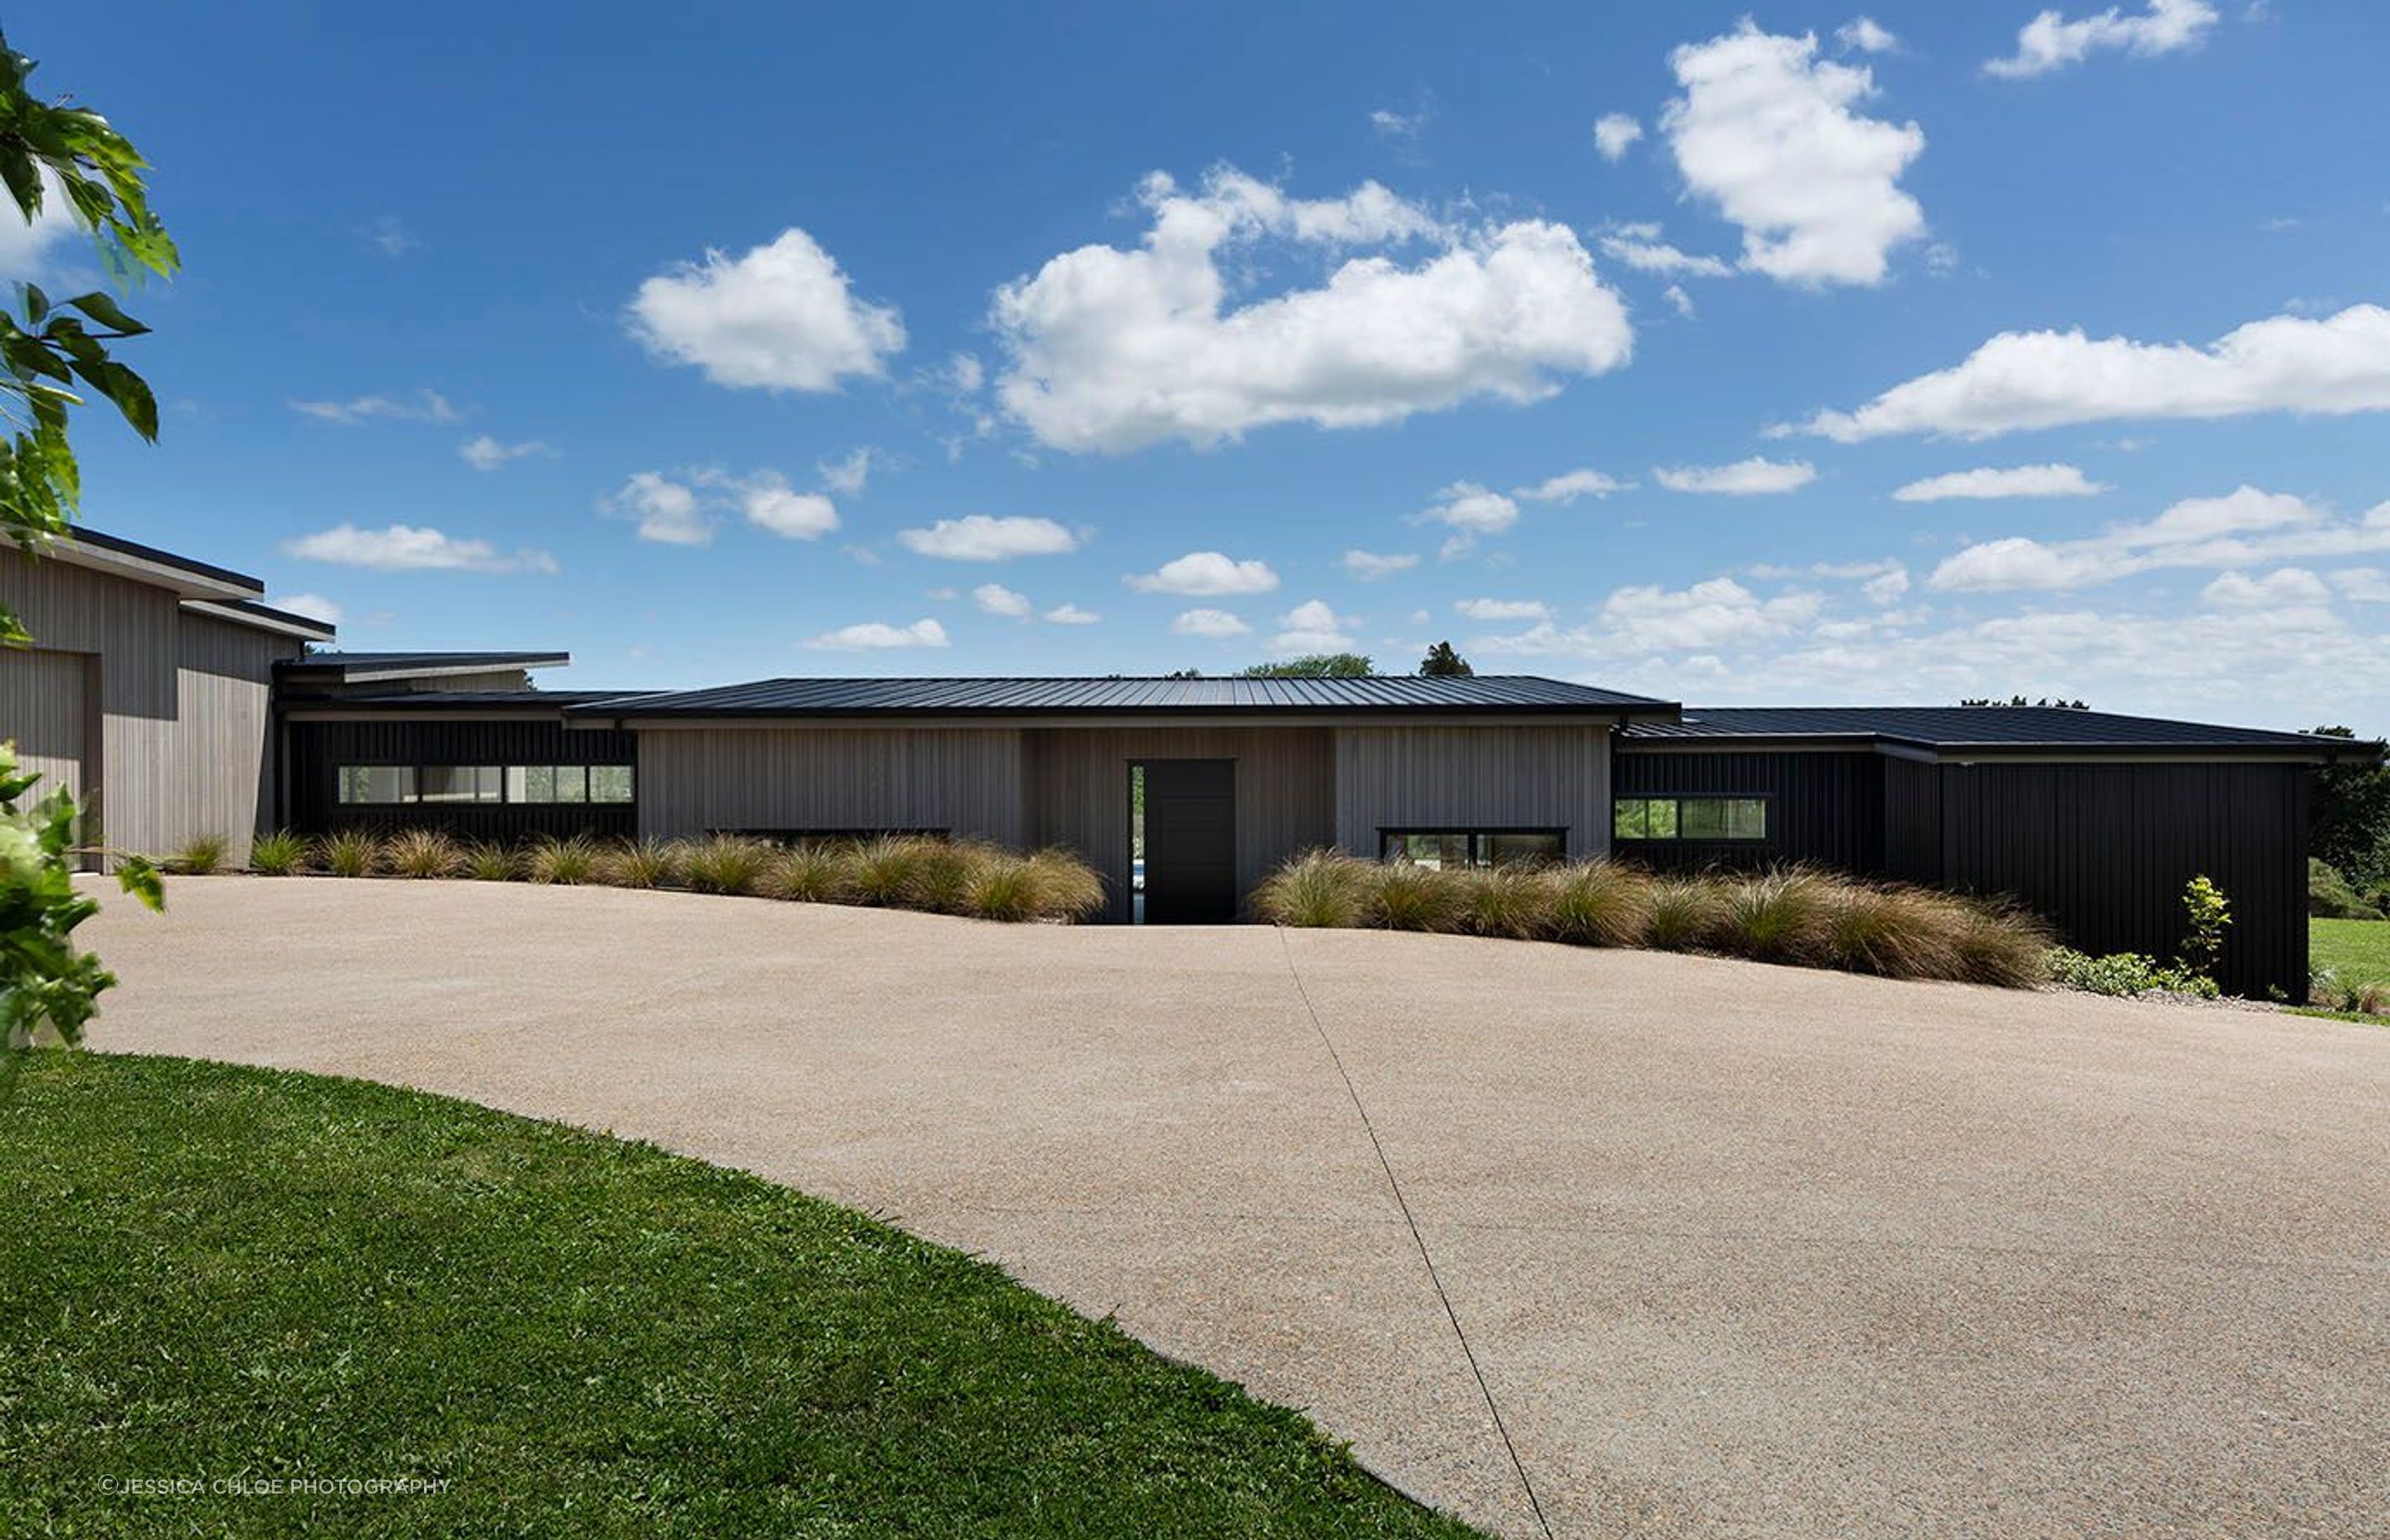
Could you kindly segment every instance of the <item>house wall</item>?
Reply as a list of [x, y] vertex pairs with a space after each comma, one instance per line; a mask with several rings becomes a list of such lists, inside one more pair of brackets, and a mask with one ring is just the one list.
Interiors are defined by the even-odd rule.
[[1016, 845], [1023, 842], [1021, 731], [1008, 728], [648, 727], [636, 732], [639, 832], [658, 836], [694, 836], [715, 830], [925, 828]]
[[[633, 764], [638, 760], [638, 744], [627, 731], [566, 729], [556, 708], [500, 717], [448, 718], [396, 712], [342, 720], [294, 716], [285, 725], [291, 765], [288, 816], [290, 827], [310, 834], [354, 828], [385, 831], [406, 828], [439, 828], [464, 838], [511, 841], [533, 835], [627, 837], [636, 829], [637, 804], [467, 804], [360, 806], [338, 802], [338, 770], [343, 764]], [[644, 790], [635, 776], [635, 797]]]
[[170, 849], [198, 835], [220, 835], [226, 841], [226, 861], [245, 866], [252, 833], [273, 818], [275, 758], [272, 749], [272, 666], [276, 660], [299, 656], [304, 646], [298, 639], [186, 611], [180, 616], [177, 679], [178, 755], [184, 785], [175, 815], [182, 826], [164, 848]]
[[1653, 868], [1679, 870], [1715, 866], [1749, 868], [1809, 860], [1853, 871], [1874, 872], [1885, 865], [1885, 758], [1870, 751], [1854, 752], [1627, 751], [1617, 753], [1613, 771], [1616, 796], [1715, 795], [1766, 798], [1768, 837], [1765, 841], [1618, 841], [1615, 853]]
[[1336, 842], [1334, 729], [1289, 725], [1285, 727], [1032, 729], [1023, 735], [1027, 843], [1072, 848], [1104, 878], [1108, 897], [1107, 918], [1124, 923], [1132, 913], [1129, 766], [1139, 761], [1167, 759], [1228, 759], [1236, 761], [1236, 864], [1239, 892], [1247, 895], [1289, 854]]
[[1381, 852], [1381, 828], [1558, 828], [1563, 830], [1570, 858], [1600, 854], [1609, 849], [1612, 769], [1608, 729], [1600, 726], [1341, 726], [1335, 732], [1335, 843], [1353, 854], [1374, 858]]

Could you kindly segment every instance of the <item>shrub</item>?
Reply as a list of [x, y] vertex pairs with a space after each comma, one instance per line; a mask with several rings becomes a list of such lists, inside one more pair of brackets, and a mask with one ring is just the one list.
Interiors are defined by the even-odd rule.
[[2152, 957], [2128, 952], [2094, 956], [2067, 947], [2052, 947], [2047, 953], [2049, 979], [2062, 987], [2102, 995], [2129, 997], [2154, 993], [2178, 994], [2214, 999], [2219, 991], [2213, 981], [2188, 969], [2160, 964]]
[[958, 914], [970, 912], [970, 889], [980, 867], [993, 859], [1004, 858], [1004, 853], [976, 842], [927, 839], [919, 841], [908, 898], [912, 905], [933, 913]]
[[1822, 934], [1823, 962], [1851, 971], [1909, 979], [1956, 979], [1964, 977], [1961, 940], [1972, 916], [1964, 903], [1912, 888], [1850, 883], [1836, 885], [1827, 896]]
[[1831, 883], [1808, 868], [1793, 866], [1723, 880], [1724, 893], [1714, 943], [1735, 954], [1756, 961], [1811, 966], [1824, 959]]
[[1453, 931], [1461, 929], [1469, 909], [1467, 897], [1446, 872], [1398, 859], [1367, 873], [1363, 922], [1391, 930], [1420, 931]]
[[2182, 896], [2187, 926], [2179, 960], [2181, 967], [2200, 975], [2212, 977], [2222, 949], [2226, 931], [2233, 920], [2225, 893], [2204, 875], [2197, 875], [2185, 884]]
[[649, 838], [630, 841], [612, 851], [606, 864], [606, 880], [615, 885], [636, 889], [649, 889], [673, 885], [682, 880], [687, 852], [679, 842]]
[[1467, 925], [1471, 933], [1483, 936], [1513, 939], [1541, 939], [1549, 933], [1552, 912], [1553, 887], [1546, 871], [1523, 866], [1502, 866], [1454, 874], [1467, 904]]
[[1633, 947], [1644, 944], [1650, 933], [1651, 881], [1643, 872], [1606, 860], [1593, 860], [1566, 866], [1551, 875], [1550, 936], [1557, 941], [1582, 945]]
[[696, 892], [735, 895], [751, 893], [775, 859], [776, 848], [767, 841], [746, 836], [716, 834], [696, 842], [687, 849], [683, 864], [684, 881]]
[[384, 855], [389, 868], [400, 876], [418, 879], [445, 878], [454, 875], [460, 866], [462, 854], [455, 841], [443, 830], [411, 828], [391, 838]]
[[307, 869], [310, 853], [308, 841], [294, 831], [285, 828], [257, 836], [252, 841], [249, 865], [251, 870], [260, 875], [276, 876], [290, 875]]
[[467, 847], [462, 853], [461, 869], [465, 877], [482, 881], [509, 881], [519, 879], [523, 874], [523, 864], [520, 853], [512, 847], [493, 841], [480, 841]]
[[839, 903], [850, 893], [849, 853], [822, 843], [812, 843], [782, 851], [775, 856], [759, 880], [759, 890], [771, 897], [801, 902]]
[[906, 906], [917, 903], [920, 874], [931, 841], [912, 836], [879, 836], [857, 843], [849, 853], [848, 867], [852, 887], [864, 904], [888, 906]]
[[1958, 935], [1960, 971], [1959, 977], [1966, 982], [2012, 988], [2032, 988], [2048, 982], [2050, 972], [2049, 955], [2054, 938], [2048, 923], [2037, 915], [2005, 901], [1951, 900], [1960, 905], [1964, 918]]
[[962, 903], [969, 913], [983, 919], [1017, 922], [1041, 918], [1041, 894], [1038, 877], [1028, 859], [999, 852], [989, 853], [971, 864], [966, 879]]
[[531, 881], [543, 884], [575, 885], [591, 882], [602, 875], [605, 853], [596, 841], [583, 833], [567, 838], [543, 837], [531, 844], [524, 861], [525, 872]]
[[1050, 848], [1033, 853], [1027, 862], [1037, 886], [1039, 918], [1079, 921], [1104, 908], [1108, 897], [1101, 879], [1091, 867], [1066, 850]]
[[1265, 880], [1253, 895], [1252, 907], [1258, 917], [1275, 925], [1310, 928], [1353, 926], [1360, 921], [1367, 885], [1362, 864], [1333, 850], [1308, 851], [1284, 863]]
[[2311, 856], [2308, 860], [2307, 914], [2313, 918], [2375, 919], [2383, 918], [2382, 912], [2358, 892], [2337, 869], [2321, 860]]
[[2311, 973], [2308, 1002], [2311, 1006], [2339, 1012], [2379, 1016], [2390, 1011], [2390, 986], [2368, 982], [2352, 982], [2345, 979], [2332, 969], [2317, 969]]
[[382, 862], [382, 842], [377, 835], [363, 829], [345, 829], [329, 835], [317, 843], [315, 863], [333, 876], [354, 878], [375, 875]]
[[1713, 944], [1723, 919], [1723, 897], [1711, 880], [1698, 877], [1672, 877], [1656, 879], [1651, 886], [1646, 910], [1649, 944], [1661, 949], [1677, 951], [1696, 949]]
[[161, 863], [164, 869], [176, 874], [198, 876], [213, 874], [223, 867], [228, 843], [222, 834], [204, 834], [190, 838], [175, 854]]

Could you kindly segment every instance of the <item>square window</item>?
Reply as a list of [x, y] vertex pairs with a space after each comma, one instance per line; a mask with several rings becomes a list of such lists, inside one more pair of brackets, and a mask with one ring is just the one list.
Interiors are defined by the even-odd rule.
[[628, 803], [634, 801], [634, 767], [627, 765], [595, 765], [588, 768], [589, 801], [600, 803]]
[[1620, 840], [1639, 840], [1647, 837], [1649, 811], [1647, 799], [1621, 798], [1613, 801], [1613, 838]]
[[413, 766], [366, 765], [343, 765], [338, 771], [338, 801], [344, 804], [393, 804], [412, 802], [416, 800], [416, 772]]
[[1729, 839], [1764, 840], [1767, 836], [1767, 803], [1764, 799], [1743, 798], [1729, 800], [1727, 804], [1727, 826]]
[[1727, 804], [1725, 800], [1715, 798], [1687, 798], [1679, 802], [1677, 837], [1688, 840], [1720, 840], [1727, 837]]
[[581, 803], [588, 801], [586, 767], [578, 765], [554, 766], [552, 772], [555, 790], [554, 801], [560, 803]]
[[498, 766], [426, 766], [419, 772], [418, 801], [425, 803], [453, 804], [499, 802], [501, 795], [501, 774]]

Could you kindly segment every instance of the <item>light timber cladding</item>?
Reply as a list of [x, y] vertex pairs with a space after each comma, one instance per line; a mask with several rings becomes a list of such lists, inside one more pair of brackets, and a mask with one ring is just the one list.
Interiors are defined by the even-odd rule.
[[15, 741], [19, 771], [42, 775], [36, 797], [61, 788], [80, 799], [85, 783], [88, 745], [95, 733], [89, 679], [96, 672], [96, 660], [90, 654], [43, 649], [25, 651], [0, 648], [0, 738]]
[[1564, 831], [1566, 854], [1573, 858], [1605, 853], [1610, 844], [1610, 770], [1607, 728], [1596, 725], [1516, 726], [1343, 726], [1335, 730], [1335, 833], [1338, 845], [1356, 855], [1377, 856], [1382, 829], [1557, 828]]
[[1007, 728], [649, 728], [638, 733], [639, 828], [642, 835], [694, 836], [715, 830], [809, 830], [932, 829], [1018, 846], [1022, 841], [1022, 733]]
[[167, 849], [199, 835], [221, 835], [226, 841], [226, 861], [245, 866], [253, 831], [271, 821], [276, 755], [272, 751], [272, 666], [276, 660], [299, 655], [302, 646], [296, 639], [186, 611], [182, 616], [178, 697], [180, 800], [173, 812], [178, 829]]
[[1333, 728], [1285, 726], [1200, 728], [1060, 728], [1030, 730], [1023, 759], [1028, 792], [1028, 843], [1066, 846], [1080, 854], [1106, 881], [1109, 920], [1125, 922], [1131, 915], [1129, 766], [1145, 760], [1224, 759], [1235, 761], [1235, 858], [1238, 892], [1248, 895], [1279, 862], [1303, 850], [1333, 844], [1336, 831]]

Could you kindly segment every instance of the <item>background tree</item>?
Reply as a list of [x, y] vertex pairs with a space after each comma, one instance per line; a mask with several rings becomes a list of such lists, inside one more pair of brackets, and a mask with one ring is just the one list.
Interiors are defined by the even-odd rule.
[[[80, 472], [69, 441], [70, 413], [85, 403], [78, 388], [100, 396], [145, 440], [156, 439], [157, 417], [153, 394], [139, 376], [110, 355], [106, 345], [147, 331], [105, 292], [92, 291], [55, 303], [37, 285], [21, 284], [14, 311], [0, 315], [0, 533], [31, 560], [66, 532], [80, 502]], [[116, 982], [95, 956], [76, 950], [71, 933], [98, 905], [71, 882], [81, 813], [64, 791], [32, 801], [38, 776], [18, 773], [13, 744], [0, 744], [0, 1059], [9, 1066], [48, 1028], [69, 1044], [78, 1042], [99, 993]], [[131, 144], [95, 111], [34, 96], [28, 81], [35, 64], [0, 41], [0, 176], [19, 217], [30, 224], [60, 201], [69, 218], [90, 234], [120, 286], [145, 274], [170, 276], [179, 267], [178, 252], [148, 205], [144, 161]], [[154, 908], [162, 901], [157, 873], [146, 860], [120, 857], [119, 881]], [[0, 605], [0, 644], [24, 648], [32, 640], [16, 613]]]
[[1238, 678], [1334, 678], [1372, 676], [1376, 672], [1371, 659], [1366, 656], [1346, 652], [1304, 655], [1279, 661], [1263, 662], [1239, 671]]
[[1418, 669], [1419, 675], [1433, 677], [1473, 677], [1473, 668], [1457, 651], [1448, 640], [1439, 640], [1429, 648]]
[[[2358, 888], [2371, 894], [2390, 887], [2390, 769], [2382, 765], [2344, 763], [2319, 766], [2314, 772], [2310, 811], [2310, 853], [2337, 870]], [[2344, 725], [2312, 728], [2317, 735], [2354, 739], [2356, 733]]]

